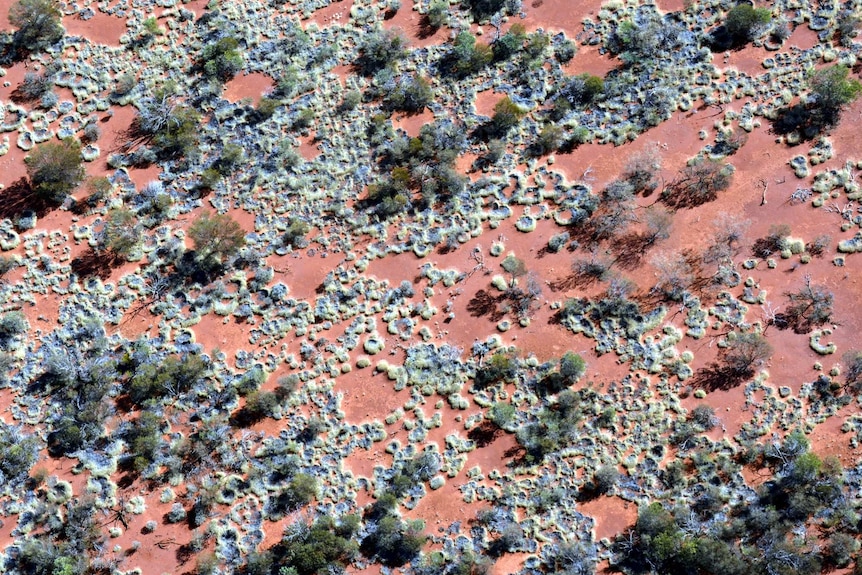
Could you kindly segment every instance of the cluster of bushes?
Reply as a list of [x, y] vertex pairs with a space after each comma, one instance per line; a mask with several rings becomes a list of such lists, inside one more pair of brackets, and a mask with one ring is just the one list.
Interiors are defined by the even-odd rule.
[[581, 433], [580, 424], [585, 416], [581, 404], [589, 398], [584, 397], [585, 391], [563, 390], [541, 410], [534, 421], [519, 429], [516, 434], [517, 441], [525, 450], [525, 461], [529, 464], [537, 464], [542, 462], [547, 455], [564, 447], [579, 437]]
[[463, 191], [466, 179], [454, 170], [455, 159], [466, 147], [467, 143], [461, 127], [450, 121], [444, 120], [424, 125], [417, 137], [413, 138], [391, 135], [391, 139], [384, 140], [377, 147], [380, 167], [390, 173], [377, 183], [369, 186], [367, 204], [371, 205], [378, 217], [385, 218], [403, 211], [412, 205], [414, 191], [421, 194], [420, 206], [431, 206], [438, 202], [445, 201]]
[[289, 528], [280, 542], [269, 549], [250, 555], [242, 571], [246, 575], [275, 575], [279, 574], [314, 575], [332, 570], [342, 571], [355, 556], [359, 548], [355, 540], [360, 528], [360, 518], [355, 515], [346, 515], [337, 520], [327, 516], [319, 516], [312, 524], [297, 523]]
[[[617, 538], [615, 567], [628, 574], [649, 573], [694, 572], [722, 575], [774, 573], [813, 574], [828, 568], [847, 567], [858, 546], [859, 525], [846, 499], [841, 464], [835, 459], [822, 459], [808, 450], [808, 442], [802, 434], [794, 433], [781, 442], [755, 448], [748, 458], [773, 470], [774, 478], [762, 484], [753, 500], [744, 499], [731, 505], [707, 489], [702, 496], [712, 498], [709, 503], [697, 501], [690, 507], [668, 509], [657, 501], [642, 509], [633, 528]], [[797, 534], [799, 526], [806, 526], [803, 537]]]
[[62, 506], [52, 506], [45, 509], [35, 517], [35, 522], [42, 529], [37, 529], [12, 551], [8, 549], [2, 567], [5, 573], [20, 575], [82, 575], [95, 572], [110, 571], [109, 562], [100, 557], [92, 558], [97, 548], [104, 544], [95, 506], [92, 500], [85, 499], [73, 501]]

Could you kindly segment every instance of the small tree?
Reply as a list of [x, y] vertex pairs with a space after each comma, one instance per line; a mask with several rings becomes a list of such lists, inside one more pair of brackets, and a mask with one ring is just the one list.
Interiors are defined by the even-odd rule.
[[18, 29], [14, 36], [15, 44], [27, 51], [40, 52], [59, 41], [64, 36], [64, 30], [61, 24], [61, 13], [58, 0], [19, 0], [10, 7], [8, 17], [10, 23]]
[[383, 69], [391, 66], [406, 55], [406, 42], [402, 36], [391, 30], [375, 30], [365, 36], [359, 47], [359, 56], [356, 60], [354, 66], [359, 73], [367, 76], [371, 76]]
[[500, 264], [504, 271], [506, 271], [510, 276], [510, 286], [514, 286], [517, 279], [527, 273], [526, 265], [523, 260], [519, 259], [513, 254], [509, 254]]
[[126, 258], [138, 244], [140, 240], [141, 228], [134, 213], [127, 209], [123, 208], [115, 208], [110, 211], [107, 216], [103, 231], [103, 245], [108, 249]]
[[288, 227], [281, 239], [283, 245], [293, 247], [302, 247], [307, 244], [304, 236], [309, 232], [311, 228], [309, 224], [298, 218], [294, 217], [290, 218]]
[[203, 48], [200, 58], [200, 65], [205, 77], [214, 78], [224, 82], [235, 76], [243, 66], [243, 59], [238, 49], [239, 44], [236, 38], [228, 36], [207, 45]]
[[858, 350], [848, 350], [842, 357], [845, 367], [845, 389], [853, 393], [856, 393], [862, 390], [862, 351]]
[[522, 107], [514, 103], [508, 96], [505, 96], [497, 102], [494, 107], [494, 113], [491, 119], [489, 128], [492, 135], [503, 135], [519, 123], [526, 113]]
[[832, 318], [834, 295], [823, 286], [812, 285], [810, 276], [805, 275], [804, 286], [795, 292], [789, 292], [785, 294], [790, 304], [783, 313], [776, 315], [776, 321], [790, 327], [799, 333], [804, 333], [812, 330], [813, 328], [830, 322]]
[[235, 255], [245, 244], [245, 234], [240, 225], [227, 214], [217, 214], [213, 215], [205, 211], [191, 226], [188, 233], [194, 244], [195, 250], [199, 259], [205, 261], [209, 260], [217, 262], [223, 261]]
[[733, 166], [720, 160], [715, 160], [702, 155], [698, 155], [687, 163], [686, 167], [681, 171], [680, 175], [663, 193], [663, 200], [672, 207], [694, 207], [716, 199], [718, 193], [729, 188], [735, 170]]
[[605, 465], [598, 468], [593, 477], [593, 481], [594, 489], [596, 494], [607, 494], [612, 490], [619, 480], [620, 474], [615, 466]]
[[80, 143], [74, 139], [68, 138], [58, 142], [50, 141], [37, 146], [30, 155], [25, 158], [26, 168], [32, 187], [38, 196], [48, 201], [59, 204], [63, 202], [70, 192], [83, 181], [85, 175]]
[[754, 8], [751, 4], [745, 3], [739, 3], [729, 11], [724, 24], [729, 35], [734, 45], [740, 45], [751, 41], [760, 35], [771, 21], [772, 17], [771, 10], [764, 8]]
[[747, 376], [752, 372], [753, 368], [762, 364], [772, 355], [772, 348], [764, 336], [758, 333], [750, 332], [739, 334], [733, 339], [729, 339], [728, 346], [723, 358], [725, 366], [732, 375], [739, 376]]
[[571, 385], [581, 378], [586, 372], [586, 363], [580, 355], [570, 351], [564, 354], [560, 359], [559, 372], [567, 386]]
[[837, 65], [821, 69], [813, 73], [809, 82], [812, 96], [814, 100], [815, 109], [823, 116], [823, 120], [826, 125], [830, 126], [838, 123], [843, 107], [855, 101], [862, 91], [862, 85], [858, 80], [849, 78], [849, 69], [843, 65]]

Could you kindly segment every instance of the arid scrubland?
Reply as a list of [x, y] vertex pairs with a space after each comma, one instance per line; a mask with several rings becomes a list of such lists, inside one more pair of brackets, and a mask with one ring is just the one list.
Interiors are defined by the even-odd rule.
[[859, 115], [860, 4], [849, 2], [618, 1], [498, 0], [337, 1], [5, 0], [0, 9], [9, 22], [0, 43], [0, 572], [19, 575], [214, 573], [298, 575], [371, 572], [428, 575], [641, 573], [762, 574], [860, 573], [862, 319]]

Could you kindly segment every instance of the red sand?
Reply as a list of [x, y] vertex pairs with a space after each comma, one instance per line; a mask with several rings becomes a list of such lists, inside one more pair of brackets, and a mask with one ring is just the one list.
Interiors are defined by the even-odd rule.
[[224, 94], [225, 98], [232, 102], [237, 102], [246, 98], [256, 102], [264, 95], [273, 89], [273, 80], [268, 75], [261, 73], [248, 73], [250, 74], [237, 75], [225, 84], [225, 89]]
[[90, 20], [83, 20], [76, 15], [63, 17], [63, 24], [67, 35], [84, 37], [93, 43], [120, 47], [120, 37], [128, 30], [125, 19], [117, 17], [102, 12], [94, 5], [90, 5], [95, 14]]

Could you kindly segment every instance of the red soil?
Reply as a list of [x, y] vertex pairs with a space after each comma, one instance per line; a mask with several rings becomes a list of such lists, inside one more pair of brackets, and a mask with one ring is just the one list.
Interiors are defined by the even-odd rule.
[[393, 127], [403, 129], [409, 136], [414, 137], [418, 136], [421, 127], [434, 121], [434, 116], [432, 112], [426, 109], [422, 112], [417, 114], [403, 115], [393, 119]]
[[353, 4], [353, 0], [338, 0], [321, 9], [314, 12], [310, 20], [322, 28], [334, 25], [346, 25], [350, 17], [350, 11]]
[[409, 38], [409, 46], [415, 48], [422, 48], [427, 46], [444, 44], [447, 41], [449, 33], [448, 28], [442, 27], [434, 31], [424, 28], [424, 16], [417, 11], [412, 9], [413, 3], [408, 1], [394, 15], [383, 23], [386, 28], [402, 30]]
[[93, 5], [94, 15], [90, 20], [83, 20], [76, 15], [63, 17], [63, 24], [67, 35], [84, 37], [93, 43], [120, 47], [120, 37], [128, 30], [125, 19], [113, 16], [102, 12]]
[[272, 78], [266, 74], [260, 73], [251, 73], [243, 75], [237, 75], [225, 84], [225, 89], [224, 94], [225, 98], [232, 102], [236, 102], [246, 98], [257, 101], [274, 87]]
[[594, 540], [598, 541], [603, 538], [612, 538], [634, 524], [637, 517], [637, 505], [617, 497], [603, 496], [578, 505], [581, 512], [595, 519], [594, 534]]

